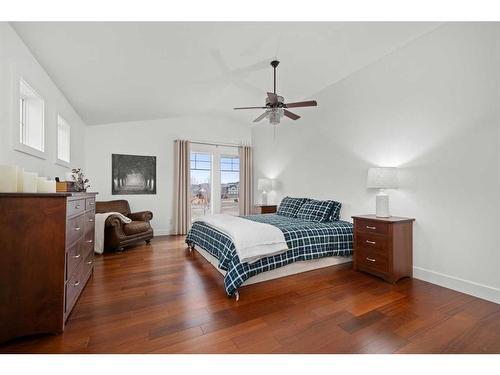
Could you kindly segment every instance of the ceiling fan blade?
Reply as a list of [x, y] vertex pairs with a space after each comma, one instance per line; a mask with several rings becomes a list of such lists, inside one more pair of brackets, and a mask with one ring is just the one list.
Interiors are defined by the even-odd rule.
[[284, 111], [284, 115], [288, 117], [293, 120], [296, 120], [300, 118], [300, 116], [293, 113], [285, 109]]
[[288, 103], [284, 104], [285, 109], [286, 108], [305, 107], [313, 106], [317, 106], [317, 102], [314, 100], [310, 101], [306, 101], [300, 102]]
[[239, 107], [233, 108], [234, 110], [249, 109], [267, 109], [267, 107], [256, 106], [254, 107]]
[[272, 93], [268, 92], [267, 91], [267, 95], [270, 103], [271, 104], [273, 105], [278, 103], [278, 98], [277, 94]]
[[265, 112], [254, 120], [252, 121], [254, 122], [258, 122], [267, 117], [268, 116], [268, 112], [267, 111]]

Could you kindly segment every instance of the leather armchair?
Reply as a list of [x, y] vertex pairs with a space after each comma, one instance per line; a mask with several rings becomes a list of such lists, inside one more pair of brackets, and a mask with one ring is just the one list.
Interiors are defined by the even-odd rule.
[[117, 215], [111, 215], [106, 219], [105, 226], [105, 233], [104, 246], [106, 250], [116, 250], [121, 251], [126, 247], [141, 241], [145, 241], [148, 245], [153, 236], [153, 230], [149, 223], [153, 216], [152, 212], [146, 211], [131, 213], [129, 204], [127, 200], [112, 200], [114, 201], [96, 202], [96, 213], [118, 212], [131, 219], [132, 223], [124, 223], [119, 219]]

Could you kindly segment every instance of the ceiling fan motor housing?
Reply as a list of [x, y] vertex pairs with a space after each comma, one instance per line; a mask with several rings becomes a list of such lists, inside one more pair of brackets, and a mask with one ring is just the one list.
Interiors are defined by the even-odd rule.
[[[284, 97], [282, 96], [277, 95], [278, 103], [276, 106], [281, 107], [283, 105], [284, 101]], [[266, 97], [265, 100], [266, 106], [272, 107], [271, 103], [270, 102], [269, 97]]]

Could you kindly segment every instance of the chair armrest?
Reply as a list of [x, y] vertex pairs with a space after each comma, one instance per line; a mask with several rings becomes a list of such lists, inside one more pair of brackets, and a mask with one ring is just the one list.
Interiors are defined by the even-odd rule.
[[108, 216], [105, 222], [105, 226], [106, 228], [110, 227], [114, 227], [118, 229], [121, 229], [123, 224], [124, 224], [117, 215], [112, 215]]
[[149, 211], [141, 211], [143, 212], [130, 213], [128, 216], [131, 220], [136, 221], [142, 221], [149, 222], [153, 217], [153, 213]]

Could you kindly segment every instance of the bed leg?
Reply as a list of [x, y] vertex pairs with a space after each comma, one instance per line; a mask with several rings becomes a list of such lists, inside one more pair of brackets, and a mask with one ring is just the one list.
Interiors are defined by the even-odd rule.
[[193, 242], [189, 242], [188, 244], [187, 242], [188, 248], [190, 253], [192, 253], [193, 249], [194, 251], [195, 245]]
[[236, 302], [238, 302], [240, 297], [239, 292], [240, 291], [235, 291], [234, 295], [235, 297]]

